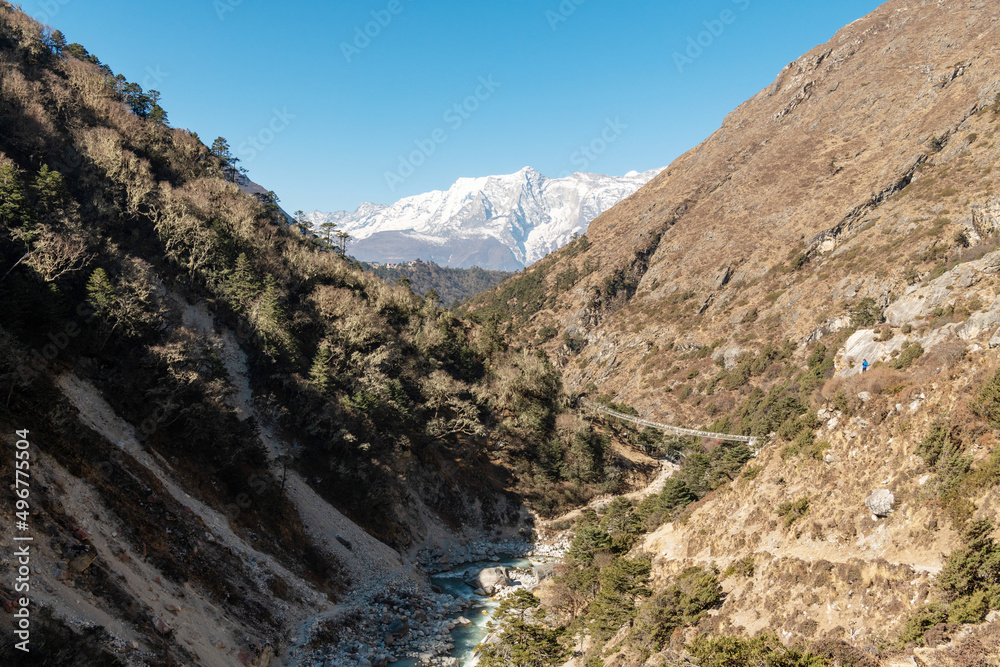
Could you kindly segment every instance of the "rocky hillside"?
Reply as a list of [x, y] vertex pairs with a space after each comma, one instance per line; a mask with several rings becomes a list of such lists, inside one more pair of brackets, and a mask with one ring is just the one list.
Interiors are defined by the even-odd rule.
[[[983, 257], [992, 248], [1000, 219], [995, 189], [1000, 107], [997, 56], [989, 41], [997, 26], [985, 3], [888, 3], [784, 68], [775, 83], [736, 109], [710, 138], [671, 165], [645, 188], [593, 222], [587, 235], [472, 304], [480, 313], [507, 313], [529, 339], [539, 340], [539, 329], [556, 330], [545, 346], [562, 357], [565, 378], [580, 392], [590, 384], [658, 412], [700, 423], [713, 400], [697, 387], [720, 355], [731, 370], [742, 352], [790, 340], [799, 348], [830, 338], [848, 327], [882, 322], [887, 314], [890, 329], [927, 334], [948, 323], [932, 309], [971, 301], [951, 322], [978, 312], [979, 332], [967, 327], [960, 340], [970, 340], [989, 329], [992, 295], [985, 293], [974, 299], [973, 285], [936, 282], [932, 308], [914, 308], [912, 293], [956, 266]], [[703, 363], [692, 390], [706, 398], [695, 407], [665, 390], [685, 385], [686, 374]], [[873, 300], [869, 315], [856, 316]]]
[[[995, 388], [1000, 324], [998, 160], [1000, 156], [1000, 26], [993, 6], [984, 2], [905, 2], [892, 0], [784, 68], [773, 84], [730, 113], [720, 129], [633, 196], [592, 223], [586, 235], [478, 300], [470, 307], [478, 316], [507, 319], [523, 341], [541, 346], [559, 359], [564, 381], [575, 391], [628, 405], [655, 421], [769, 439], [757, 457], [689, 498], [700, 500], [623, 552], [611, 546], [611, 556], [651, 559], [652, 595], [632, 592], [637, 632], [608, 623], [600, 591], [591, 600], [572, 598], [586, 565], [579, 561], [549, 601], [581, 642], [580, 659], [569, 664], [644, 665], [681, 664], [696, 632], [748, 636], [771, 630], [785, 644], [808, 645], [847, 664], [996, 664], [998, 634], [992, 625], [958, 626], [983, 620], [996, 600], [964, 615], [947, 606], [962, 598], [940, 573], [960, 567], [946, 556], [988, 544], [967, 531], [981, 518], [997, 522]], [[683, 623], [664, 621], [665, 596], [689, 594], [687, 567], [716, 570], [723, 596]], [[707, 443], [707, 460], [719, 460], [714, 443]], [[600, 530], [616, 535], [598, 515]]]

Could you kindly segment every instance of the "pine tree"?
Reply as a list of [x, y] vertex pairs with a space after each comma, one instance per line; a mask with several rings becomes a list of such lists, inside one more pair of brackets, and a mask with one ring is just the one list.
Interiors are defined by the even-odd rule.
[[168, 118], [167, 113], [158, 103], [162, 94], [155, 90], [150, 90], [148, 94], [150, 102], [150, 107], [148, 115], [149, 119], [159, 125], [164, 126], [168, 126]]
[[348, 243], [351, 238], [350, 234], [342, 230], [336, 232], [338, 251], [341, 256], [346, 256], [346, 248]]
[[234, 301], [243, 307], [248, 307], [260, 293], [262, 289], [253, 266], [244, 253], [240, 253], [236, 260], [235, 267], [227, 278], [226, 283], [227, 290]]
[[329, 386], [329, 378], [328, 369], [329, 363], [332, 357], [332, 352], [328, 343], [324, 341], [320, 344], [311, 366], [309, 375], [311, 384], [322, 393], [325, 393]]
[[141, 118], [145, 118], [149, 117], [152, 100], [143, 90], [139, 84], [131, 82], [125, 82], [120, 89], [124, 100], [129, 106], [134, 114]]
[[17, 169], [10, 163], [0, 165], [0, 224], [11, 230], [19, 230], [23, 234], [29, 232], [33, 222], [24, 186]]
[[589, 565], [597, 552], [610, 550], [612, 543], [611, 536], [600, 528], [593, 526], [582, 526], [577, 532], [567, 553], [567, 557], [570, 561], [580, 565]]
[[214, 141], [210, 150], [213, 155], [219, 159], [221, 168], [226, 179], [234, 183], [238, 173], [245, 173], [245, 170], [237, 166], [240, 160], [232, 154], [228, 141], [224, 138], [220, 136]]
[[79, 60], [92, 63], [99, 66], [103, 66], [97, 57], [89, 53], [85, 47], [78, 43], [71, 43], [64, 48], [64, 53]]
[[335, 244], [333, 240], [337, 226], [334, 222], [328, 220], [319, 225], [322, 237], [326, 244], [331, 247]]
[[48, 36], [48, 46], [56, 56], [61, 56], [63, 51], [67, 45], [65, 37], [60, 30], [55, 30]]
[[63, 177], [58, 171], [51, 170], [47, 165], [43, 165], [35, 179], [32, 188], [36, 203], [36, 209], [39, 214], [40, 222], [52, 224], [59, 222], [66, 212], [70, 199]]
[[281, 295], [274, 277], [269, 274], [265, 279], [263, 292], [260, 296], [254, 312], [254, 322], [265, 353], [275, 359], [282, 351], [295, 355], [288, 334], [285, 329], [286, 315], [280, 300]]
[[113, 285], [108, 275], [103, 268], [98, 268], [91, 275], [87, 283], [86, 288], [88, 296], [88, 301], [95, 309], [98, 314], [104, 316], [112, 312], [117, 300], [117, 296]]
[[484, 667], [546, 667], [564, 659], [565, 651], [558, 640], [564, 632], [563, 628], [551, 630], [538, 622], [544, 619], [546, 613], [540, 607], [540, 599], [523, 589], [503, 601], [494, 616], [499, 629], [494, 633], [498, 641], [478, 647], [481, 652], [480, 664]]

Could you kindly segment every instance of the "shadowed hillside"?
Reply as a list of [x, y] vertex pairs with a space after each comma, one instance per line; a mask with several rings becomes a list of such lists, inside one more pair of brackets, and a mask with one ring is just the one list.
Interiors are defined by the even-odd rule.
[[[32, 592], [37, 664], [100, 664], [266, 664], [271, 657], [309, 652], [337, 663], [353, 632], [380, 638], [397, 614], [419, 612], [434, 628], [412, 634], [392, 650], [443, 653], [448, 634], [438, 622], [445, 613], [417, 563], [417, 552], [475, 544], [518, 549], [531, 537], [533, 519], [526, 502], [549, 513], [599, 492], [609, 478], [621, 488], [632, 462], [618, 456], [584, 421], [557, 430], [557, 419], [568, 411], [557, 372], [544, 355], [511, 344], [496, 326], [473, 326], [406, 287], [387, 284], [289, 227], [272, 193], [249, 194], [236, 185], [244, 180], [221, 137], [209, 149], [195, 133], [171, 127], [158, 95], [118, 76], [85, 48], [36, 23], [8, 3], [0, 3], [0, 364], [5, 390], [0, 420], [10, 453], [19, 439], [30, 444], [32, 530], [37, 546]], [[536, 469], [543, 452], [548, 466], [574, 465], [556, 485]], [[320, 620], [352, 630], [313, 636]], [[0, 475], [13, 481], [15, 457], [0, 460]], [[17, 597], [9, 577], [0, 586], [9, 608]], [[0, 511], [14, 517], [15, 496], [6, 496]], [[23, 659], [8, 642], [0, 655]], [[4, 637], [10, 637], [12, 617], [3, 616]], [[12, 522], [0, 538], [12, 545]]]

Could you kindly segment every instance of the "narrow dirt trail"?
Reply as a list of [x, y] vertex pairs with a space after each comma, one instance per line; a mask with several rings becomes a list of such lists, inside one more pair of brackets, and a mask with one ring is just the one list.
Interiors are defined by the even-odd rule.
[[[665, 460], [661, 460], [659, 470], [653, 480], [641, 489], [621, 495], [621, 497], [637, 502], [641, 501], [650, 496], [658, 493], [662, 490], [665, 483], [680, 467]], [[557, 517], [544, 521], [543, 525], [550, 526], [566, 521], [571, 521], [580, 517], [586, 509], [596, 509], [606, 505], [619, 496], [613, 495], [604, 495], [593, 499], [584, 507], [575, 509]]]

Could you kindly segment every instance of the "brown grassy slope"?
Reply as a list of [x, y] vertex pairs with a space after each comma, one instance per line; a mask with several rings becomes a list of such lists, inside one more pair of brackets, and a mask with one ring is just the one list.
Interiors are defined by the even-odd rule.
[[[563, 251], [531, 271], [545, 273], [549, 302], [528, 318], [528, 335], [544, 325], [585, 334], [590, 344], [566, 379], [580, 390], [592, 381], [602, 389], [648, 405], [658, 399], [643, 396], [644, 377], [639, 363], [649, 351], [659, 352], [656, 377], [669, 368], [679, 353], [714, 342], [755, 347], [767, 339], [802, 339], [867, 295], [885, 303], [905, 289], [910, 268], [925, 275], [944, 255], [914, 259], [937, 241], [946, 251], [972, 204], [984, 202], [993, 192], [996, 119], [990, 110], [998, 91], [997, 20], [986, 4], [889, 2], [785, 68], [774, 83], [731, 113], [717, 133], [678, 160], [644, 189], [590, 224], [586, 252]], [[645, 271], [641, 263], [624, 273], [640, 279], [625, 307], [622, 295], [610, 299], [602, 291], [616, 269], [629, 268], [636, 247], [655, 246]], [[554, 285], [557, 276], [571, 265], [579, 268], [598, 267], [561, 293]], [[792, 272], [788, 262], [805, 253], [808, 263]], [[653, 382], [652, 394], [662, 396], [663, 382]], [[555, 351], [563, 345], [558, 337], [547, 345]]]
[[[850, 396], [867, 389], [872, 396], [843, 413], [831, 407], [816, 435], [820, 443], [813, 455], [789, 453], [780, 441], [766, 447], [735, 481], [722, 487], [691, 508], [681, 518], [649, 535], [640, 549], [652, 556], [654, 581], [665, 584], [686, 566], [716, 566], [724, 575], [725, 600], [718, 610], [699, 624], [697, 632], [749, 634], [777, 631], [786, 643], [845, 640], [881, 656], [883, 665], [900, 652], [897, 642], [906, 621], [919, 605], [943, 600], [933, 578], [943, 567], [946, 555], [959, 545], [954, 523], [980, 516], [997, 517], [1000, 495], [995, 485], [972, 481], [963, 490], [972, 504], [952, 503], [942, 497], [943, 474], [918, 456], [918, 444], [938, 419], [962, 425], [963, 452], [975, 461], [974, 469], [986, 469], [996, 445], [996, 433], [968, 410], [981, 388], [998, 367], [991, 353], [976, 352], [944, 361], [932, 353], [917, 362], [895, 391], [883, 389], [869, 377], [853, 376], [844, 385]], [[943, 628], [931, 645], [959, 636], [977, 637], [996, 651], [996, 625]], [[873, 489], [890, 489], [896, 498], [894, 512], [886, 518], [875, 518], [864, 504]], [[808, 508], [801, 517], [789, 522], [780, 510], [782, 504], [808, 498]], [[995, 664], [990, 662], [948, 662], [943, 655], [955, 647], [923, 654], [926, 664]], [[729, 567], [751, 558], [751, 571], [730, 572]], [[609, 660], [605, 664], [643, 664], [623, 655], [621, 661]], [[986, 653], [977, 649], [973, 654], [981, 659]]]
[[[843, 345], [854, 324], [849, 313], [869, 297], [880, 312], [906, 294], [996, 247], [995, 231], [976, 235], [972, 211], [995, 198], [1000, 74], [995, 8], [985, 3], [890, 2], [785, 68], [774, 84], [735, 110], [711, 138], [678, 160], [641, 191], [591, 224], [588, 248], [568, 247], [518, 278], [524, 284], [541, 275], [543, 297], [522, 288], [542, 306], [525, 313], [518, 327], [528, 339], [545, 325], [583, 338], [582, 350], [574, 355], [558, 335], [545, 345], [562, 358], [567, 386], [632, 404], [646, 417], [693, 427], [734, 411], [747, 397], [749, 385], [771, 386], [796, 376], [814, 340], [839, 351], [838, 372], [850, 370]], [[920, 336], [929, 353], [898, 373], [881, 367], [863, 378], [835, 379], [813, 394], [811, 407], [827, 409], [816, 453], [831, 455], [829, 464], [804, 453], [782, 456], [786, 441], [770, 445], [744, 470], [749, 474], [711, 493], [682, 521], [666, 525], [646, 541], [658, 585], [690, 564], [726, 566], [751, 555], [757, 564], [752, 577], [727, 579], [725, 604], [699, 629], [730, 633], [780, 631], [783, 641], [841, 639], [888, 655], [912, 607], [936, 598], [931, 577], [958, 542], [954, 526], [973, 515], [997, 517], [996, 488], [969, 493], [970, 506], [945, 506], [936, 490], [941, 479], [915, 452], [935, 419], [970, 424], [962, 452], [981, 462], [995, 449], [995, 434], [970, 418], [967, 405], [997, 365], [996, 353], [985, 348], [997, 325], [960, 341], [948, 327], [988, 309], [999, 291], [996, 273], [985, 272], [966, 282], [956, 277], [939, 313], [895, 323], [885, 336]], [[787, 338], [800, 348], [789, 361], [774, 363], [744, 386], [711, 391], [702, 383], [720, 371], [712, 357], [733, 361], [740, 349], [755, 351]], [[870, 490], [887, 487], [897, 496], [895, 513], [875, 521], [864, 503]], [[788, 526], [775, 508], [806, 497], [811, 503], [806, 516]], [[512, 310], [520, 303], [495, 297], [483, 306]], [[644, 664], [633, 655], [604, 660], [607, 665]], [[846, 412], [836, 411], [831, 400], [842, 389]], [[562, 279], [571, 265], [581, 273], [571, 286]], [[649, 247], [649, 257], [637, 257], [635, 249]], [[514, 282], [494, 293], [509, 295]]]

